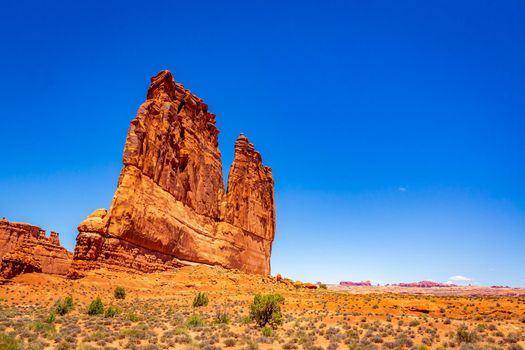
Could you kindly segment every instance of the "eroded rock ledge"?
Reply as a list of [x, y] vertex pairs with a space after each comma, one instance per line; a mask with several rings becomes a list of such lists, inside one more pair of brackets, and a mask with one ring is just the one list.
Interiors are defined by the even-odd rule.
[[11, 278], [22, 273], [40, 272], [63, 275], [67, 274], [72, 261], [73, 254], [60, 245], [58, 233], [52, 231], [47, 238], [44, 230], [36, 226], [23, 223], [11, 222], [5, 219], [0, 219], [0, 277], [7, 279]]
[[218, 265], [251, 273], [270, 274], [270, 257], [275, 230], [274, 182], [270, 168], [263, 165], [261, 156], [242, 133], [235, 144], [235, 157], [229, 173], [227, 192], [224, 188], [221, 157], [218, 145], [218, 130], [215, 125], [215, 116], [204, 102], [175, 81], [169, 71], [163, 71], [151, 79], [146, 101], [141, 105], [129, 128], [123, 155], [123, 167], [110, 210], [98, 209], [80, 224], [70, 277], [79, 277], [86, 270], [102, 267], [113, 269], [149, 272], [161, 271], [184, 265], [199, 264]]

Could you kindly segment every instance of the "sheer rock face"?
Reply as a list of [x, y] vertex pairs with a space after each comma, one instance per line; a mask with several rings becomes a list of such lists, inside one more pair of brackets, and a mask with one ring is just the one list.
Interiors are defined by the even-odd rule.
[[51, 232], [50, 236], [46, 238], [45, 231], [38, 227], [23, 223], [10, 222], [2, 218], [0, 221], [0, 275], [5, 278], [11, 278], [21, 273], [36, 272], [41, 272], [55, 274], [66, 275], [72, 262], [72, 254], [60, 245], [58, 234], [55, 232]]
[[71, 275], [78, 278], [84, 270], [101, 267], [148, 272], [160, 271], [194, 263], [217, 265], [253, 273], [269, 274], [271, 248], [275, 230], [275, 214], [272, 170], [262, 165], [261, 156], [242, 134], [236, 142], [235, 155], [228, 181], [228, 192], [224, 191], [221, 157], [218, 147], [218, 131], [215, 125], [215, 115], [209, 112], [206, 104], [174, 81], [170, 71], [162, 71], [152, 79], [146, 101], [141, 106], [128, 131], [123, 158], [124, 164], [110, 210], [98, 209], [80, 224]]

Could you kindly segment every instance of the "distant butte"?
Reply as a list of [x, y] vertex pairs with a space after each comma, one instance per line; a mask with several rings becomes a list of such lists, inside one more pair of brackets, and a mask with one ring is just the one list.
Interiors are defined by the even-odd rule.
[[401, 287], [416, 288], [435, 288], [456, 287], [457, 285], [447, 283], [443, 283], [430, 281], [418, 281], [420, 282], [400, 283], [395, 285]]
[[369, 287], [373, 285], [371, 283], [368, 279], [367, 281], [354, 282], [350, 281], [341, 281], [339, 284], [342, 286], [365, 286]]
[[227, 189], [224, 188], [221, 156], [218, 146], [218, 130], [215, 125], [215, 116], [204, 102], [175, 81], [169, 71], [165, 70], [153, 77], [144, 102], [130, 125], [124, 149], [122, 169], [110, 209], [97, 209], [78, 226], [78, 234], [70, 277], [80, 277], [88, 270], [102, 267], [115, 270], [150, 272], [162, 271], [186, 265], [200, 264], [215, 265], [263, 275], [270, 274], [270, 258], [275, 231], [274, 179], [270, 168], [262, 164], [262, 157], [242, 133], [236, 141], [234, 160], [229, 172]]

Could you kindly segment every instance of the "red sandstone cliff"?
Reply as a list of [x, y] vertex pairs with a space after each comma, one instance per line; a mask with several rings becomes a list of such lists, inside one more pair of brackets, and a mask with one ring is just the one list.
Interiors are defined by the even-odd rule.
[[142, 104], [128, 131], [123, 158], [124, 164], [110, 210], [98, 209], [80, 224], [71, 273], [72, 278], [81, 275], [84, 270], [101, 267], [149, 272], [160, 271], [183, 265], [198, 263], [217, 265], [253, 273], [269, 274], [271, 249], [275, 231], [275, 213], [272, 170], [262, 164], [262, 158], [242, 133], [235, 145], [235, 158], [229, 174], [227, 193], [224, 188], [221, 157], [218, 147], [218, 131], [215, 125], [215, 115], [209, 112], [206, 104], [174, 81], [170, 71], [163, 71], [151, 79], [146, 101]]
[[0, 275], [4, 278], [11, 278], [21, 273], [36, 272], [65, 275], [68, 271], [72, 260], [72, 254], [60, 245], [58, 234], [52, 231], [50, 236], [46, 238], [45, 231], [38, 227], [29, 224], [12, 222], [2, 219], [0, 222]]

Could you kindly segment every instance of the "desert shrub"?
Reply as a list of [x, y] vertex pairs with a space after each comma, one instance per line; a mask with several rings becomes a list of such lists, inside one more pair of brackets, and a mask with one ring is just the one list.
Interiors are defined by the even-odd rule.
[[225, 347], [232, 347], [236, 345], [236, 340], [232, 338], [227, 338], [229, 339], [224, 340], [224, 343]]
[[525, 323], [525, 316], [524, 316], [519, 319], [519, 320], [521, 323]]
[[516, 343], [520, 341], [520, 335], [517, 333], [511, 332], [505, 337], [504, 337], [503, 341], [506, 343]]
[[195, 314], [190, 316], [187, 322], [187, 325], [190, 327], [200, 327], [204, 325], [204, 321], [201, 316]]
[[205, 293], [199, 292], [198, 292], [193, 301], [193, 307], [198, 307], [207, 306], [209, 301], [207, 296]]
[[405, 347], [409, 348], [413, 346], [413, 342], [412, 339], [411, 339], [405, 335], [399, 335], [395, 340], [395, 347]]
[[278, 325], [282, 323], [282, 317], [280, 305], [284, 302], [284, 298], [278, 294], [266, 294], [268, 295], [257, 294], [254, 298], [253, 302], [250, 308], [250, 315], [251, 319], [257, 323], [259, 327], [263, 327], [268, 324], [273, 325]]
[[455, 336], [457, 342], [461, 344], [462, 343], [474, 343], [478, 340], [477, 333], [474, 331], [470, 331], [466, 325], [460, 325], [457, 330]]
[[39, 320], [32, 322], [29, 326], [29, 328], [39, 334], [43, 335], [47, 338], [53, 338], [56, 334], [56, 329], [54, 324], [50, 323], [43, 322]]
[[323, 283], [320, 283], [319, 285], [319, 289], [327, 289], [327, 285]]
[[13, 336], [8, 334], [2, 333], [0, 333], [0, 349], [11, 350], [22, 350], [23, 348], [21, 343]]
[[64, 315], [71, 311], [73, 307], [73, 298], [70, 296], [66, 296], [63, 300], [59, 300], [55, 303], [54, 312], [59, 315]]
[[114, 297], [117, 299], [125, 299], [126, 295], [126, 292], [124, 288], [122, 287], [116, 287], [114, 291]]
[[112, 318], [116, 316], [116, 315], [120, 313], [120, 311], [117, 307], [110, 305], [105, 311], [105, 312], [104, 316], [107, 318]]
[[88, 315], [100, 315], [104, 313], [104, 306], [102, 302], [100, 297], [97, 297], [96, 299], [92, 301], [88, 308]]
[[217, 309], [216, 312], [214, 320], [215, 323], [220, 324], [228, 324], [230, 321], [229, 315], [225, 309]]
[[266, 337], [271, 337], [273, 333], [272, 328], [268, 326], [264, 326], [262, 329], [262, 335]]
[[409, 322], [409, 326], [412, 327], [416, 327], [420, 325], [418, 324], [420, 324], [418, 320], [413, 320]]
[[523, 350], [522, 346], [516, 343], [513, 343], [509, 345], [508, 349], [511, 350]]
[[126, 317], [126, 319], [132, 322], [137, 322], [143, 319], [142, 318], [142, 317], [134, 313], [129, 313]]
[[55, 311], [51, 311], [47, 318], [46, 318], [45, 322], [49, 323], [53, 323], [56, 319], [56, 315]]

